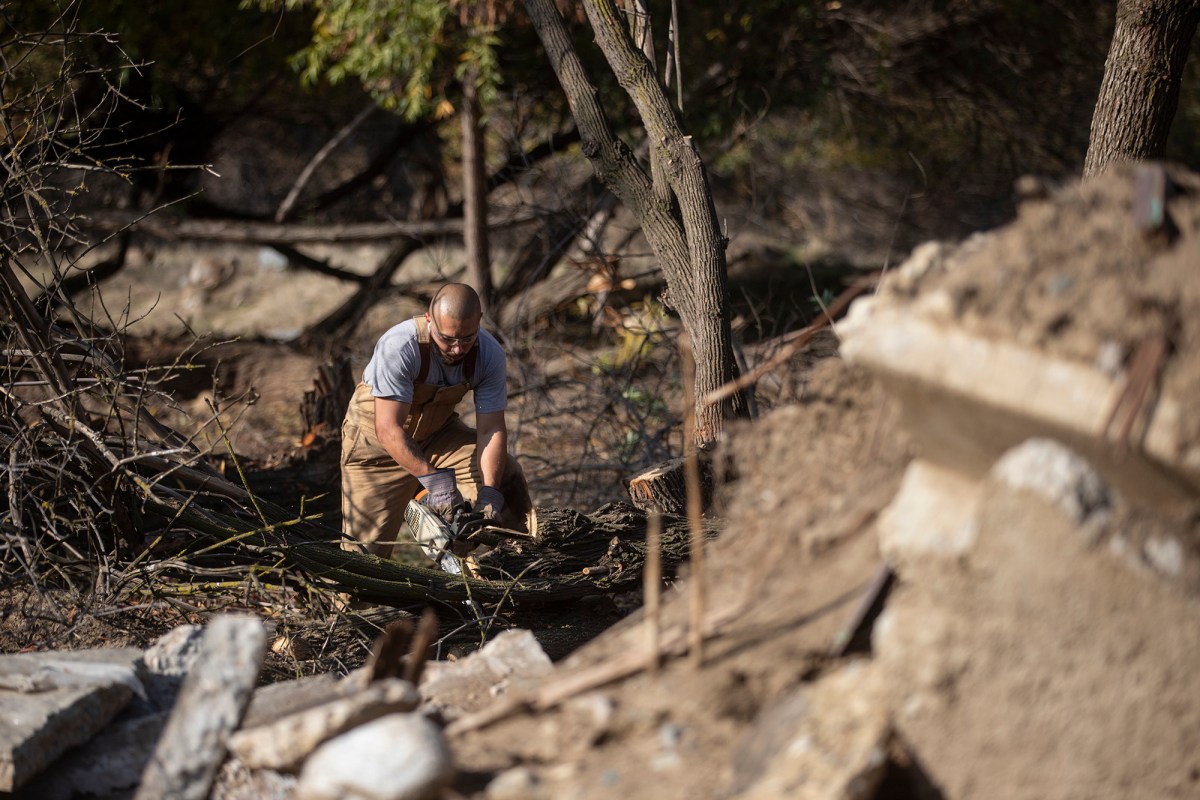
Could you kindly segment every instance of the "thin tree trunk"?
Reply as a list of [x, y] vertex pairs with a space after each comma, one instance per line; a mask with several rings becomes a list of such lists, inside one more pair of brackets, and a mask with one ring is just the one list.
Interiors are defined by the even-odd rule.
[[[650, 14], [645, 0], [625, 0], [625, 10], [629, 20], [629, 27], [634, 46], [639, 48], [646, 58], [652, 72], [657, 73], [657, 67], [653, 41], [653, 33]], [[650, 174], [656, 195], [664, 201], [670, 202], [670, 189], [659, 149], [650, 146], [649, 151]]]
[[468, 281], [477, 291], [483, 303], [485, 316], [490, 316], [494, 302], [494, 295], [490, 271], [485, 167], [486, 153], [479, 100], [477, 77], [473, 69], [463, 80], [463, 106], [461, 111], [463, 162], [464, 234]]
[[1157, 158], [1163, 156], [1170, 127], [1177, 109], [1183, 72], [1200, 17], [1200, 3], [1196, 0], [1119, 0], [1115, 28], [1091, 127], [1091, 135], [1083, 172], [1085, 177], [1099, 174], [1114, 160]]
[[[568, 36], [561, 17], [550, 0], [525, 0], [525, 4], [567, 98], [581, 133], [582, 149], [599, 177], [640, 220], [642, 229], [664, 272], [670, 301], [693, 339], [697, 364], [694, 395], [700, 399], [735, 376], [725, 263], [725, 239], [721, 236], [703, 164], [689, 136], [683, 133], [663, 89], [643, 54], [634, 48], [613, 4], [607, 0], [587, 0], [584, 4], [597, 40], [616, 76], [635, 103], [651, 143], [663, 159], [674, 203], [655, 194], [652, 181], [625, 144], [614, 135]], [[715, 404], [700, 404], [696, 410], [696, 438], [702, 445], [716, 440], [728, 418], [747, 415], [745, 396], [739, 393]]]

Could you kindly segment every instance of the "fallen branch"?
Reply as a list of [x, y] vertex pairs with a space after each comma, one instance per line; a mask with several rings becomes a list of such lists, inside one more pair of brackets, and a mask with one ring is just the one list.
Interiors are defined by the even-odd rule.
[[704, 395], [701, 402], [705, 405], [716, 404], [752, 386], [764, 376], [788, 361], [808, 344], [811, 339], [821, 330], [832, 325], [835, 318], [843, 313], [854, 299], [877, 285], [880, 276], [876, 273], [844, 290], [829, 306], [817, 320], [789, 337], [790, 341], [770, 359], [749, 372]]

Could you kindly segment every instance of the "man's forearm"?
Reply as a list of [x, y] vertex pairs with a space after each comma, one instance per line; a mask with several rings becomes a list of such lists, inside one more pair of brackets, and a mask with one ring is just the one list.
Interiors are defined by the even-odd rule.
[[380, 443], [384, 448], [401, 467], [415, 476], [423, 476], [432, 472], [436, 469], [429, 461], [421, 449], [405, 430], [399, 429], [390, 435], [385, 434], [379, 437]]
[[501, 430], [481, 435], [478, 445], [480, 469], [484, 485], [498, 487], [503, 478], [507, 455], [507, 438], [506, 431]]

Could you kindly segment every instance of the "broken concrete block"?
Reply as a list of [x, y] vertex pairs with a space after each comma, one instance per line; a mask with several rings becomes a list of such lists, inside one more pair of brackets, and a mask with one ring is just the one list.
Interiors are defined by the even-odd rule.
[[1073, 509], [1094, 505], [1063, 503], [1060, 491], [1035, 492], [993, 474], [980, 487], [978, 540], [959, 564], [918, 583], [898, 586], [874, 627], [873, 644], [880, 667], [893, 685], [894, 725], [945, 797], [993, 796], [998, 797], [1186, 797], [1195, 793], [1197, 769], [1196, 732], [1200, 730], [1200, 696], [1194, 685], [1200, 654], [1195, 600], [1147, 570], [1134, 570], [1091, 542]]
[[229, 757], [222, 765], [215, 780], [209, 800], [294, 800], [296, 787], [298, 780], [295, 775], [281, 773], [270, 770], [252, 770], [234, 757]]
[[220, 616], [212, 620], [205, 629], [199, 656], [183, 684], [180, 695], [152, 758], [148, 764], [135, 797], [139, 800], [203, 800], [207, 797], [217, 770], [226, 754], [225, 743], [229, 734], [237, 728], [257, 680], [265, 650], [265, 630], [258, 618], [245, 616]]
[[144, 652], [143, 660], [147, 669], [154, 674], [170, 676], [186, 676], [199, 657], [203, 631], [202, 626], [189, 624], [179, 626], [160, 637]]
[[69, 750], [27, 786], [23, 796], [40, 800], [68, 800], [82, 796], [105, 796], [118, 791], [131, 789], [137, 785], [167, 721], [168, 713], [161, 713], [127, 719], [123, 716], [85, 743]]
[[147, 697], [143, 706], [134, 708], [132, 713], [149, 714], [169, 711], [175, 702], [184, 679], [198, 657], [203, 628], [197, 625], [181, 625], [160, 637], [145, 652], [142, 659], [144, 667], [143, 674]]
[[334, 673], [323, 673], [260, 686], [254, 692], [242, 720], [241, 727], [245, 729], [267, 725], [289, 715], [341, 698], [350, 696], [362, 690], [366, 685], [362, 675], [357, 672], [343, 678]]
[[978, 480], [921, 459], [916, 459], [907, 467], [898, 494], [881, 514], [876, 526], [881, 555], [900, 572], [916, 569], [931, 557], [950, 558], [960, 556], [970, 548], [976, 537], [975, 513], [979, 492]]
[[40, 692], [54, 689], [96, 685], [117, 682], [126, 684], [134, 694], [144, 693], [137, 668], [141, 652], [135, 648], [100, 648], [85, 650], [20, 653], [0, 656], [0, 688], [23, 692]]
[[1027, 491], [1036, 494], [1058, 508], [1076, 525], [1097, 528], [1106, 523], [1114, 501], [1105, 480], [1087, 461], [1059, 442], [1047, 439], [1033, 438], [1006, 452], [993, 467], [989, 477], [1014, 489]]
[[887, 295], [857, 299], [837, 328], [841, 341], [840, 352], [848, 362], [870, 369], [901, 402], [905, 426], [914, 436], [925, 459], [981, 477], [1003, 453], [1030, 438], [1041, 437], [1063, 441], [1094, 465], [1130, 501], [1153, 508], [1155, 504], [1200, 496], [1200, 448], [1186, 437], [1189, 399], [1162, 395], [1146, 412], [1147, 419], [1137, 433], [1137, 446], [1132, 453], [1117, 453], [1105, 439], [1112, 411], [1124, 388], [1123, 380], [1094, 364], [1065, 359], [1016, 342], [991, 339], [968, 330], [939, 314]]
[[0, 658], [0, 702], [0, 791], [13, 791], [29, 781], [66, 750], [87, 741], [106, 726], [142, 688], [135, 670], [141, 651], [128, 648], [45, 653], [12, 654]]
[[430, 800], [452, 782], [455, 774], [452, 753], [440, 728], [421, 714], [390, 714], [365, 724], [320, 746], [304, 764], [296, 790], [296, 800]]
[[431, 662], [426, 665], [425, 678], [419, 687], [423, 700], [449, 717], [481, 709], [509, 690], [511, 685], [533, 680], [553, 670], [552, 663], [531, 632], [527, 630], [510, 630], [502, 632], [478, 651], [457, 662]]
[[385, 679], [371, 684], [353, 695], [328, 702], [284, 717], [270, 724], [236, 731], [229, 739], [228, 749], [248, 767], [288, 771], [295, 771], [316, 747], [326, 741], [355, 727], [390, 713], [411, 711], [419, 704], [417, 689], [405, 680]]
[[793, 691], [768, 707], [755, 722], [735, 753], [735, 796], [743, 800], [774, 800], [778, 798], [842, 798], [846, 800], [867, 800], [874, 797], [886, 765], [891, 732], [888, 701], [883, 675], [878, 666], [859, 660], [816, 682]]

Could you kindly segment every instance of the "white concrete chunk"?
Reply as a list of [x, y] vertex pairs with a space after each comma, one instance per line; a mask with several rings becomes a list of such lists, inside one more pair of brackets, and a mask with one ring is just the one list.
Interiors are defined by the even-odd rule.
[[736, 796], [742, 800], [810, 799], [839, 798], [846, 800], [866, 800], [873, 797], [885, 770], [891, 729], [883, 671], [867, 662], [855, 662], [813, 684], [799, 689], [766, 708], [741, 744], [736, 769], [741, 785], [735, 786]]
[[529, 630], [510, 630], [503, 632], [478, 651], [457, 662], [432, 661], [426, 666], [425, 677], [419, 688], [423, 699], [452, 716], [457, 712], [478, 710], [509, 690], [512, 684], [534, 679], [551, 671], [554, 665]]
[[917, 458], [909, 464], [895, 498], [881, 514], [877, 526], [881, 555], [900, 572], [916, 567], [929, 557], [954, 558], [968, 551], [977, 537], [975, 514], [979, 497], [978, 481], [959, 473]]
[[83, 796], [105, 796], [123, 790], [129, 790], [137, 785], [167, 721], [168, 713], [157, 714], [127, 719], [123, 716], [87, 742], [66, 752], [26, 788], [26, 795], [41, 800], [68, 800]]
[[1084, 525], [1097, 514], [1107, 514], [1112, 505], [1112, 498], [1105, 481], [1087, 461], [1060, 443], [1047, 439], [1033, 438], [1005, 453], [997, 462], [991, 472], [991, 478], [1013, 488], [1035, 493], [1058, 508], [1075, 524]]
[[143, 661], [150, 672], [161, 675], [176, 676], [185, 676], [199, 657], [203, 629], [200, 625], [180, 625], [160, 637], [144, 652]]
[[0, 791], [12, 791], [29, 781], [66, 750], [87, 741], [110, 722], [142, 688], [134, 669], [141, 652], [131, 647], [66, 652], [12, 654], [0, 659], [0, 703]]
[[354, 695], [337, 699], [282, 718], [270, 724], [235, 732], [229, 739], [229, 750], [248, 767], [290, 771], [298, 769], [306, 757], [320, 744], [359, 725], [388, 714], [413, 710], [419, 704], [419, 695], [411, 683], [396, 678], [375, 682]]
[[296, 790], [296, 800], [431, 800], [453, 781], [455, 773], [452, 754], [440, 728], [420, 714], [391, 714], [363, 725], [320, 746], [304, 764]]
[[323, 673], [265, 685], [256, 688], [242, 721], [242, 729], [265, 726], [289, 715], [341, 698], [356, 694], [367, 685], [359, 671], [345, 677], [332, 673]]
[[926, 457], [981, 476], [1005, 452], [1030, 438], [1045, 437], [1069, 443], [1132, 501], [1146, 506], [1200, 495], [1200, 447], [1191, 445], [1181, 433], [1190, 407], [1187, 399], [1164, 395], [1148, 408], [1144, 429], [1135, 431], [1140, 451], [1133, 457], [1116, 456], [1104, 438], [1112, 410], [1124, 387], [1124, 377], [1109, 374], [1095, 364], [1068, 360], [1016, 342], [993, 340], [944, 320], [944, 314], [884, 296], [857, 299], [838, 328], [841, 355], [848, 361], [871, 370], [901, 400], [906, 426], [914, 435]]

